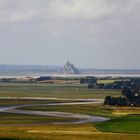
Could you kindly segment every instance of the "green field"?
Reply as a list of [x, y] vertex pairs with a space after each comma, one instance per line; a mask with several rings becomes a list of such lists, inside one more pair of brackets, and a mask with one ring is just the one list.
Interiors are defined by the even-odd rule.
[[113, 83], [117, 81], [121, 81], [119, 80], [108, 79], [106, 80], [97, 80], [97, 83], [100, 84], [100, 83], [105, 84]]
[[102, 123], [98, 123], [95, 125], [100, 131], [120, 133], [135, 133], [140, 134], [140, 115], [126, 115], [128, 116], [124, 116], [117, 118], [115, 118], [107, 122]]
[[53, 106], [39, 106], [29, 107], [25, 107], [19, 108], [25, 110], [44, 111], [51, 111], [66, 112], [78, 113], [83, 114], [91, 115], [100, 116], [107, 117], [111, 118], [115, 116], [112, 113], [113, 111], [114, 110], [108, 107], [104, 107], [103, 105], [99, 104], [90, 104], [88, 105], [69, 105]]
[[86, 105], [69, 105], [53, 106], [43, 106], [45, 105], [41, 106], [42, 105], [38, 106], [27, 107], [23, 107], [19, 108], [23, 110], [44, 111], [53, 111], [68, 112], [84, 114], [100, 116], [112, 118], [115, 118], [121, 116], [135, 114], [140, 115], [140, 108], [138, 107], [113, 107], [105, 106], [102, 104], [88, 104]]
[[47, 97], [64, 98], [104, 98], [108, 95], [115, 96], [113, 97], [120, 96], [121, 96], [121, 91], [117, 90], [99, 90], [89, 89], [88, 90], [87, 85], [73, 84], [48, 84], [34, 83], [30, 84], [24, 83], [0, 83], [0, 97]]
[[70, 102], [74, 102], [76, 101], [62, 100], [63, 101], [59, 100], [44, 100], [30, 99], [0, 99], [0, 107], [11, 106], [17, 105], [21, 105], [36, 104], [41, 104], [56, 103], [61, 103], [64, 102], [62, 103]]
[[48, 124], [53, 122], [57, 123], [58, 122], [63, 122], [68, 121], [70, 122], [75, 120], [77, 119], [67, 118], [55, 117], [49, 116], [51, 117], [46, 116], [30, 115], [17, 114], [7, 113], [0, 113], [0, 125], [16, 125], [23, 124], [21, 125], [40, 124]]
[[[102, 104], [88, 104], [86, 105], [72, 105], [50, 106], [44, 106], [23, 107], [19, 109], [42, 111], [52, 111], [69, 112], [74, 113], [108, 117], [112, 119], [106, 122], [98, 123], [76, 124], [48, 124], [54, 122], [63, 122], [67, 121], [71, 122], [75, 119], [69, 118], [53, 117], [34, 115], [26, 115], [6, 113], [0, 113], [0, 136], [2, 140], [112, 140], [110, 139], [117, 140], [140, 140], [140, 107], [115, 107], [105, 106]], [[0, 83], [0, 97], [44, 97], [67, 98], [96, 98], [101, 99], [108, 95], [115, 96], [121, 96], [121, 91], [117, 90], [100, 90], [88, 89], [87, 85], [73, 84], [49, 84], [39, 83], [35, 84], [35, 83], [31, 84], [23, 83], [25, 84], [19, 83]], [[7, 106], [19, 105], [32, 104], [43, 104], [65, 102], [72, 102], [74, 101], [62, 100], [63, 101], [57, 100], [52, 100], [22, 99], [0, 99], [0, 107]]]
[[[74, 106], [76, 105], [64, 106], [43, 106], [25, 107], [20, 109], [30, 110], [34, 110], [49, 111], [55, 111], [66, 112], [70, 112], [84, 114], [99, 116], [108, 117], [108, 118], [112, 118], [111, 120], [106, 122], [100, 123], [95, 123], [96, 129], [97, 127], [100, 131], [115, 132], [119, 132], [124, 133], [122, 132], [129, 133], [140, 133], [140, 108], [134, 108], [118, 107], [106, 107], [102, 105], [96, 104], [91, 104], [87, 105], [82, 105]], [[121, 114], [122, 111], [128, 112], [130, 114], [139, 114], [137, 115], [127, 115]], [[119, 113], [116, 115], [117, 114], [113, 112], [119, 112], [120, 111], [120, 115]]]

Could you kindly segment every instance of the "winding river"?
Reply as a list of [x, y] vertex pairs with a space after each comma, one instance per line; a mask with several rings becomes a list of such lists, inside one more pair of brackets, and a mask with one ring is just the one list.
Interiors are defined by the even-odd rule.
[[[40, 104], [36, 104], [22, 105], [12, 106], [4, 107], [0, 107], [0, 112], [11, 113], [21, 114], [34, 115], [49, 116], [56, 117], [69, 118], [76, 119], [72, 121], [58, 122], [53, 122], [50, 124], [79, 124], [91, 122], [102, 122], [107, 121], [110, 119], [108, 118], [95, 116], [79, 114], [75, 113], [62, 112], [50, 111], [39, 111], [23, 110], [19, 108], [25, 107], [42, 106], [51, 106], [72, 105], [79, 105], [101, 103], [103, 102], [103, 100], [97, 99], [68, 99], [66, 100], [73, 101], [75, 102], [60, 103], [56, 103]], [[47, 98], [48, 101], [48, 99], [50, 100], [54, 100], [54, 98]], [[57, 100], [63, 101], [62, 100], [62, 99], [57, 98]], [[21, 99], [25, 99], [24, 96], [23, 98], [19, 98]], [[39, 98], [38, 98], [39, 101], [41, 99]], [[32, 97], [28, 98], [31, 99], [31, 98]], [[47, 99], [45, 98], [43, 98], [43, 99]], [[37, 101], [37, 98], [35, 98], [36, 99]], [[32, 99], [34, 99], [33, 97]]]

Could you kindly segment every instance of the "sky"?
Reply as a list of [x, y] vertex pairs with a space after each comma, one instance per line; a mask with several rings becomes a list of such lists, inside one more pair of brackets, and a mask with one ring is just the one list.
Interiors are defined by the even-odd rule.
[[0, 64], [6, 64], [51, 65], [63, 65], [68, 60], [78, 67], [85, 68], [121, 69], [140, 69], [140, 0], [0, 0]]

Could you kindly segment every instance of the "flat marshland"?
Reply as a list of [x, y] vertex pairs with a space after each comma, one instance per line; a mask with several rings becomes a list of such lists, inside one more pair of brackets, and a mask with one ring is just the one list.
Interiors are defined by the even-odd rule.
[[[121, 90], [110, 90], [88, 89], [87, 85], [83, 85], [70, 83], [64, 84], [56, 84], [34, 83], [0, 83], [0, 109], [4, 107], [16, 106], [19, 105], [19, 109], [18, 107], [17, 110], [35, 111], [52, 112], [74, 113], [82, 115], [99, 116], [103, 117], [110, 118], [110, 120], [105, 122], [92, 122], [81, 124], [73, 124], [73, 121], [77, 121], [77, 118], [52, 116], [21, 114], [4, 112], [0, 111], [0, 134], [1, 140], [67, 140], [103, 140], [107, 140], [111, 139], [116, 140], [125, 140], [123, 139], [132, 140], [140, 140], [140, 107], [116, 107], [104, 106], [103, 103], [74, 104], [60, 104], [63, 103], [71, 103], [80, 102], [82, 101], [70, 100], [71, 99], [104, 99], [108, 95], [116, 97], [121, 96]], [[20, 107], [20, 105], [30, 105], [28, 106]], [[33, 104], [35, 106], [29, 106]]]
[[65, 98], [97, 98], [97, 99], [106, 97], [108, 95], [113, 95], [114, 97], [122, 95], [120, 94], [122, 93], [118, 90], [97, 90], [89, 89], [88, 90], [87, 85], [73, 84], [54, 84], [36, 83], [31, 84], [23, 83], [0, 83], [0, 97], [44, 97]]

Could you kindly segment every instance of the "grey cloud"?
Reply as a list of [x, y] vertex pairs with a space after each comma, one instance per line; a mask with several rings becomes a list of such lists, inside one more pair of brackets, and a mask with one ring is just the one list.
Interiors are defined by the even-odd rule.
[[1, 0], [0, 3], [0, 9], [1, 17], [0, 15], [1, 22], [17, 22], [21, 21], [21, 22], [25, 21], [29, 21], [34, 19], [47, 20], [53, 20], [57, 21], [70, 20], [88, 20], [103, 17], [111, 14], [116, 12], [123, 11], [129, 7], [133, 8], [132, 4], [133, 5], [136, 5], [136, 0], [134, 3], [130, 0], [122, 0], [124, 1], [116, 0], [111, 0], [113, 1], [107, 0], [68, 0], [20, 0]]
[[[10, 48], [10, 50], [18, 50], [22, 48], [25, 52], [34, 50], [36, 55], [32, 57], [31, 62], [35, 63], [34, 61], [36, 56], [38, 52], [43, 53], [46, 60], [40, 58], [39, 62], [49, 63], [47, 55], [51, 58], [50, 52], [54, 52], [56, 56], [56, 60], [51, 59], [53, 63], [63, 62], [65, 58], [70, 57], [69, 55], [72, 54], [74, 61], [81, 63], [81, 59], [84, 63], [79, 65], [84, 66], [90, 66], [89, 59], [93, 59], [96, 61], [91, 65], [94, 67], [116, 67], [122, 67], [136, 66], [140, 68], [140, 64], [138, 62], [134, 62], [140, 57], [133, 55], [140, 51], [139, 47], [140, 43], [139, 37], [140, 35], [140, 0], [0, 0], [0, 27], [1, 47], [6, 55], [7, 48]], [[21, 55], [21, 61], [24, 62], [24, 56]], [[82, 56], [83, 55], [89, 56], [85, 60]], [[123, 53], [127, 47], [127, 49], [125, 57]], [[101, 57], [99, 61], [99, 52], [102, 57]], [[56, 55], [58, 51], [61, 56]], [[117, 61], [117, 55], [121, 55], [120, 56]], [[0, 58], [5, 56], [3, 53]], [[26, 54], [28, 59], [30, 55]], [[20, 41], [25, 43], [21, 44], [20, 45]], [[16, 56], [15, 59], [13, 57], [13, 61], [16, 60]], [[114, 57], [114, 59], [110, 58]], [[107, 64], [105, 63], [107, 60]], [[110, 51], [112, 54], [111, 56]], [[127, 56], [130, 55], [131, 57]]]

